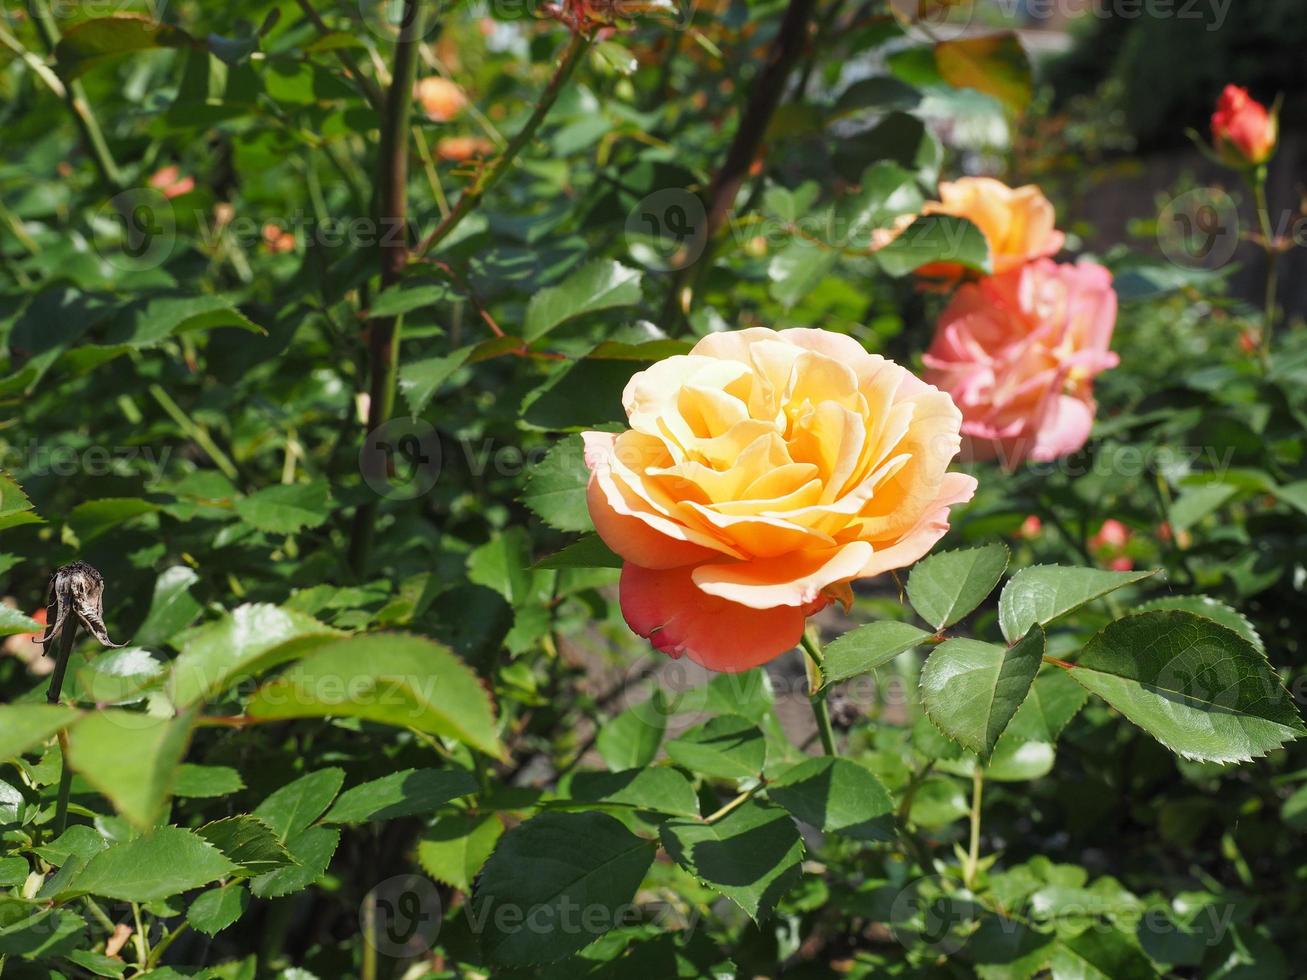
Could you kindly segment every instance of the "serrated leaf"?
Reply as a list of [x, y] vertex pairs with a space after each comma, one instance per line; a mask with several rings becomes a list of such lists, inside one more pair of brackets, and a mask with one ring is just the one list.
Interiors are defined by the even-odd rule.
[[417, 814], [429, 815], [448, 802], [477, 791], [477, 782], [470, 772], [454, 769], [406, 769], [353, 787], [342, 794], [323, 818], [323, 822], [347, 824], [390, 819]]
[[294, 865], [295, 861], [277, 833], [266, 821], [254, 815], [241, 814], [208, 823], [197, 829], [196, 833], [215, 846], [247, 876], [257, 875]]
[[1118, 572], [1087, 568], [1049, 565], [1024, 568], [1015, 573], [1006, 584], [1000, 596], [999, 609], [1000, 626], [1005, 637], [1010, 643], [1024, 636], [1029, 627], [1037, 623], [1045, 627], [1055, 620], [1118, 589], [1140, 582], [1156, 574], [1156, 570], [1133, 572]]
[[1008, 548], [999, 542], [981, 547], [934, 554], [917, 563], [910, 572], [907, 585], [907, 595], [915, 611], [937, 630], [955, 624], [980, 605], [998, 583], [1007, 567], [1009, 556]]
[[1010, 648], [963, 638], [948, 640], [933, 651], [922, 670], [920, 684], [923, 704], [928, 716], [944, 733], [971, 751], [987, 757], [1025, 698], [1042, 662], [1045, 640], [1042, 628], [1036, 626], [1020, 641]]
[[523, 335], [528, 342], [534, 342], [558, 326], [579, 316], [603, 310], [638, 304], [642, 297], [641, 286], [642, 274], [613, 260], [599, 259], [586, 264], [571, 274], [559, 285], [541, 290], [532, 297], [526, 309]]
[[618, 924], [619, 911], [631, 902], [654, 858], [656, 845], [631, 833], [620, 822], [603, 813], [542, 813], [504, 834], [478, 877], [469, 914], [474, 928], [480, 932], [482, 950], [491, 961], [507, 965], [529, 965], [558, 959], [585, 946]]
[[184, 763], [178, 768], [172, 789], [173, 795], [184, 798], [214, 798], [233, 794], [244, 788], [244, 782], [239, 772], [231, 767], [203, 765]]
[[44, 632], [44, 625], [10, 606], [0, 605], [0, 637], [31, 634], [40, 634]]
[[56, 62], [61, 76], [66, 79], [76, 78], [94, 66], [111, 58], [134, 52], [164, 47], [179, 48], [194, 45], [194, 38], [179, 28], [154, 21], [144, 16], [132, 14], [117, 14], [112, 16], [85, 20], [66, 30], [55, 48]]
[[1097, 694], [1167, 747], [1186, 758], [1215, 762], [1249, 761], [1306, 733], [1293, 701], [1262, 654], [1244, 637], [1206, 618], [1182, 611], [1158, 611], [1137, 614], [1111, 624], [1090, 640], [1077, 660], [1071, 676], [1093, 694]]
[[476, 348], [472, 346], [467, 346], [441, 357], [435, 357], [405, 364], [399, 370], [398, 386], [413, 416], [419, 416], [444, 382], [466, 363]]
[[418, 860], [424, 870], [434, 878], [464, 892], [471, 891], [471, 884], [492, 852], [504, 829], [497, 814], [474, 815], [463, 813], [451, 813], [439, 817], [418, 842]]
[[762, 771], [766, 754], [766, 742], [760, 729], [742, 716], [724, 715], [710, 720], [704, 724], [690, 730], [667, 744], [665, 748], [669, 757], [694, 773], [715, 778], [736, 779], [755, 777]]
[[199, 574], [187, 565], [177, 565], [163, 571], [156, 580], [150, 607], [145, 620], [138, 629], [132, 641], [135, 645], [145, 647], [157, 647], [169, 642], [179, 632], [195, 621], [203, 611], [203, 606], [191, 595], [190, 590], [199, 580]]
[[189, 743], [195, 719], [193, 710], [172, 718], [162, 718], [116, 709], [107, 709], [85, 715], [68, 730], [68, 763], [84, 779], [112, 802], [121, 815], [137, 828], [146, 829], [154, 825], [169, 795]]
[[[84, 944], [83, 939], [86, 923], [83, 917], [68, 909], [54, 908], [36, 911], [30, 916], [23, 917], [23, 909], [15, 909], [14, 920], [0, 920], [0, 956], [18, 956], [34, 960], [70, 954]], [[48, 971], [43, 971], [36, 976], [49, 976]]]
[[248, 891], [241, 884], [233, 883], [220, 888], [212, 889], [201, 894], [186, 908], [186, 921], [198, 931], [211, 937], [238, 921], [248, 907], [250, 899]]
[[604, 543], [598, 534], [587, 534], [558, 552], [546, 557], [535, 564], [532, 568], [540, 570], [575, 568], [606, 568], [617, 569], [622, 567], [624, 561]]
[[159, 509], [157, 505], [139, 498], [106, 498], [85, 501], [73, 508], [68, 517], [67, 522], [80, 542], [85, 545], [97, 539], [122, 524], [148, 514], [156, 513]]
[[253, 676], [301, 653], [302, 649], [287, 642], [302, 637], [338, 637], [341, 633], [303, 613], [266, 604], [242, 605], [216, 621], [189, 632], [178, 658], [174, 661], [167, 685], [168, 695], [174, 704], [185, 707], [212, 697], [243, 678]]
[[888, 791], [872, 773], [860, 764], [844, 758], [821, 757], [807, 760], [783, 771], [767, 787], [768, 798], [785, 808], [798, 819], [818, 829], [859, 840], [878, 841], [894, 841], [893, 803]]
[[453, 738], [497, 758], [503, 757], [493, 705], [479, 678], [446, 647], [421, 637], [399, 634], [381, 634], [328, 641], [254, 693], [246, 706], [249, 716], [263, 719], [330, 716], [355, 717]]
[[263, 488], [248, 496], [237, 499], [234, 508], [242, 520], [257, 530], [271, 534], [286, 535], [321, 526], [330, 514], [332, 503], [328, 482], [319, 479], [307, 483], [281, 484]]
[[92, 857], [58, 895], [60, 901], [82, 894], [90, 894], [124, 901], [147, 902], [163, 899], [206, 884], [235, 871], [237, 867], [216, 848], [195, 833], [176, 827], [160, 827], [143, 836], [114, 844]]
[[331, 766], [309, 773], [280, 788], [266, 798], [254, 811], [253, 815], [261, 819], [283, 840], [305, 829], [330, 806], [344, 782], [344, 771]]
[[1247, 640], [1261, 653], [1266, 653], [1262, 639], [1248, 618], [1232, 607], [1211, 597], [1200, 595], [1190, 596], [1167, 596], [1152, 600], [1134, 607], [1134, 612], [1143, 612], [1159, 610], [1182, 610], [1211, 619], [1241, 635]]
[[541, 461], [531, 469], [520, 500], [548, 525], [564, 531], [594, 531], [586, 500], [586, 490], [590, 475], [584, 460], [582, 441], [579, 434], [560, 441], [552, 447]]
[[317, 882], [326, 871], [340, 842], [340, 829], [314, 825], [301, 830], [286, 838], [286, 846], [297, 864], [263, 874], [250, 880], [251, 893], [260, 898], [275, 898], [301, 891]]
[[580, 772], [573, 775], [568, 786], [568, 798], [575, 802], [616, 804], [683, 817], [696, 817], [700, 815], [698, 799], [690, 782], [677, 769], [661, 766], [623, 770], [614, 772]]
[[844, 634], [826, 646], [822, 672], [825, 685], [834, 684], [871, 671], [893, 660], [902, 653], [915, 647], [931, 637], [929, 633], [909, 624], [893, 621], [882, 621], [863, 626]]
[[669, 855], [699, 880], [731, 900], [757, 922], [766, 917], [785, 893], [798, 882], [804, 851], [803, 843], [793, 819], [784, 809], [750, 800], [714, 823], [672, 820], [661, 825], [661, 840]]
[[1006, 730], [1008, 736], [1025, 741], [1054, 743], [1064, 728], [1086, 703], [1089, 694], [1063, 668], [1046, 669], [1036, 677], [1028, 695]]

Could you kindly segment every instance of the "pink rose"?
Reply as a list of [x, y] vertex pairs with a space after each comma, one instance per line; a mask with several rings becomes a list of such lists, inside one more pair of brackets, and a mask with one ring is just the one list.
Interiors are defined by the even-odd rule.
[[1237, 167], [1263, 164], [1273, 154], [1278, 138], [1278, 122], [1275, 115], [1250, 96], [1246, 89], [1228, 84], [1223, 91], [1211, 121], [1212, 134], [1217, 153], [1227, 162]]
[[1011, 469], [1025, 460], [1048, 461], [1076, 452], [1088, 439], [1096, 408], [1092, 393], [1092, 377], [1119, 363], [1109, 346], [1118, 309], [1109, 271], [1095, 263], [1059, 264], [1044, 258], [1002, 275], [963, 285], [939, 319], [934, 340], [924, 359], [927, 381], [950, 393], [963, 414], [964, 455], [974, 460], [997, 459]]

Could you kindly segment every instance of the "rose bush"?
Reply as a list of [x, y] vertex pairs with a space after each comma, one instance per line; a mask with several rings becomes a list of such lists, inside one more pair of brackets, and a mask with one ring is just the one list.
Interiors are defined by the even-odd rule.
[[[565, 2], [524, 7], [300, 2], [105, 6], [32, 2], [0, 23], [0, 903], [0, 974], [20, 980], [379, 980], [801, 977], [1291, 979], [1304, 958], [1307, 664], [1297, 619], [1307, 585], [1307, 336], [1292, 284], [1275, 278], [1291, 250], [1294, 90], [1284, 103], [1285, 152], [1190, 194], [1201, 160], [1136, 158], [1111, 88], [1079, 101], [1046, 84], [1056, 34], [1001, 29], [963, 3], [865, 5]], [[1227, 38], [1204, 29], [1173, 136], [1205, 123], [1219, 91], [1207, 56]], [[1273, 39], [1294, 12], [1250, 0], [1228, 12]], [[1248, 83], [1269, 93], [1299, 53], [1267, 44]], [[1226, 235], [1253, 248], [1238, 275], [1215, 261]], [[1175, 194], [1132, 196], [1131, 186], [1176, 174]]]

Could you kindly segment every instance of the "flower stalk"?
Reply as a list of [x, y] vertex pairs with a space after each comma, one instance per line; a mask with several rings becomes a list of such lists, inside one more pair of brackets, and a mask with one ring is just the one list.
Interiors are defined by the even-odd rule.
[[818, 640], [809, 630], [805, 630], [801, 641], [804, 650], [812, 664], [812, 669], [809, 673], [810, 689], [810, 701], [817, 727], [818, 735], [826, 755], [837, 756], [838, 752], [836, 747], [822, 671], [824, 664], [824, 657]]

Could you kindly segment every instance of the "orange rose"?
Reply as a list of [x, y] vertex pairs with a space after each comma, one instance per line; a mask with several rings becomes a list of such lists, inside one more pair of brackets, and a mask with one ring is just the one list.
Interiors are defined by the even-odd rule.
[[631, 629], [674, 657], [684, 654], [711, 670], [741, 671], [764, 663], [798, 644], [807, 617], [833, 600], [851, 602], [851, 581], [907, 566], [923, 556], [948, 529], [949, 508], [972, 498], [976, 480], [947, 469], [959, 450], [961, 415], [950, 398], [893, 362], [867, 352], [852, 338], [820, 330], [758, 328], [708, 335], [687, 355], [671, 357], [633, 376], [622, 397], [631, 428], [621, 433], [585, 432], [589, 509], [600, 537], [625, 560], [621, 580], [621, 608]]
[[189, 176], [183, 177], [178, 166], [170, 165], [159, 170], [150, 177], [148, 182], [150, 187], [160, 191], [164, 197], [170, 200], [190, 192], [195, 188], [195, 180]]
[[[1052, 205], [1037, 186], [1029, 185], [1014, 189], [995, 179], [983, 177], [964, 177], [952, 182], [944, 182], [939, 185], [940, 201], [925, 203], [922, 214], [945, 214], [968, 219], [981, 231], [988, 243], [994, 274], [1002, 274], [1035, 259], [1054, 255], [1063, 247], [1065, 235], [1055, 229], [1055, 213]], [[942, 278], [956, 278], [962, 275], [962, 266], [950, 263], [935, 263], [918, 270], [918, 275]]]
[[467, 98], [458, 85], [442, 77], [436, 76], [429, 76], [422, 79], [417, 83], [415, 95], [423, 111], [434, 122], [447, 122], [456, 118], [467, 105]]
[[1221, 96], [1211, 121], [1212, 134], [1217, 153], [1226, 162], [1235, 167], [1255, 166], [1266, 162], [1274, 151], [1278, 137], [1278, 120], [1264, 106], [1252, 98], [1246, 89], [1233, 85], [1227, 85]]

